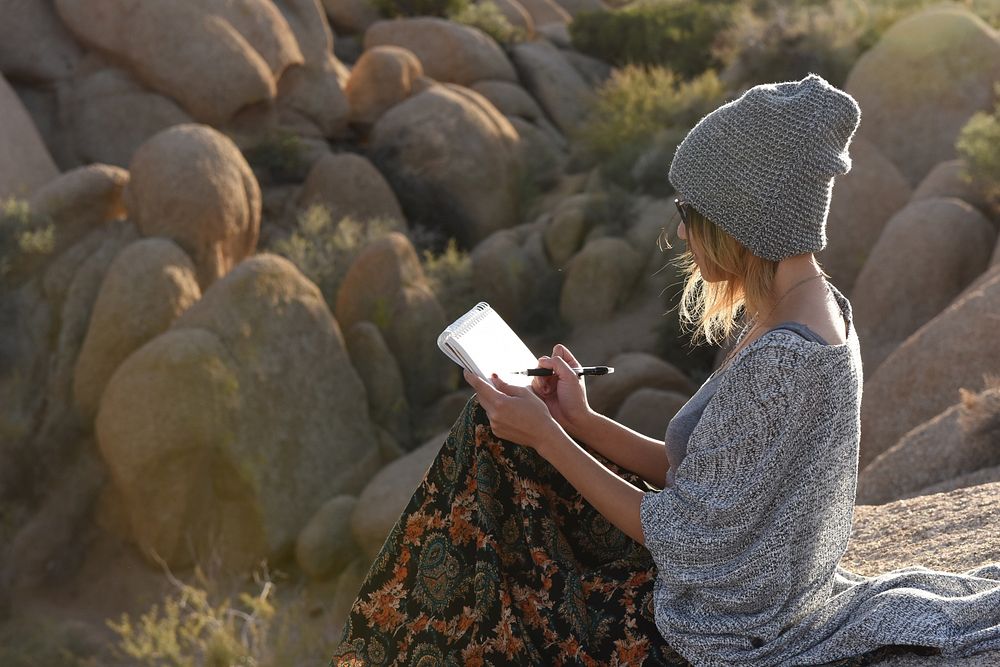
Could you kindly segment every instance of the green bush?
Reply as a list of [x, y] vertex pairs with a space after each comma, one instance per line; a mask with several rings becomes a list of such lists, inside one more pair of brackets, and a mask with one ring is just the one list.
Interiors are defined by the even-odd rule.
[[708, 68], [717, 67], [711, 48], [715, 35], [729, 23], [733, 5], [732, 0], [715, 0], [703, 2], [690, 2], [683, 0], [661, 0], [642, 4], [634, 4], [620, 10], [580, 12], [569, 26], [573, 48], [616, 66], [635, 64], [667, 67], [685, 77], [693, 77]]
[[7, 283], [12, 282], [33, 272], [54, 251], [56, 238], [55, 227], [51, 220], [31, 211], [28, 202], [11, 197], [0, 200], [0, 281]]
[[260, 183], [300, 183], [305, 180], [310, 167], [301, 138], [294, 133], [286, 130], [277, 130], [268, 133], [256, 144], [242, 151]]
[[508, 44], [524, 40], [526, 36], [525, 31], [521, 28], [513, 25], [500, 10], [496, 4], [490, 0], [486, 0], [474, 5], [468, 5], [453, 14], [449, 15], [450, 20], [482, 30], [500, 44]]
[[322, 204], [315, 204], [299, 213], [295, 229], [290, 236], [273, 243], [272, 251], [290, 260], [311, 280], [319, 287], [331, 309], [334, 309], [339, 286], [355, 257], [371, 241], [394, 231], [405, 232], [404, 224], [394, 219], [373, 218], [363, 223], [346, 216], [335, 223], [328, 208]]
[[376, 8], [380, 15], [387, 18], [425, 16], [447, 17], [462, 11], [469, 5], [468, 0], [371, 0], [371, 4]]
[[[573, 134], [573, 140], [578, 142], [600, 163], [602, 173], [612, 181], [629, 188], [638, 184], [632, 172], [638, 157], [650, 149], [656, 137], [670, 154], [689, 129], [722, 101], [724, 91], [714, 70], [709, 70], [689, 81], [684, 81], [668, 68], [633, 66], [614, 70], [611, 77], [597, 89], [596, 99], [585, 120]], [[660, 176], [666, 179], [665, 168]]]
[[997, 103], [992, 113], [980, 112], [973, 115], [961, 130], [956, 142], [956, 149], [964, 164], [964, 174], [979, 189], [990, 204], [995, 215], [1000, 214], [1000, 82], [994, 86]]
[[453, 321], [467, 311], [478, 302], [473, 280], [471, 260], [467, 251], [459, 249], [456, 239], [451, 238], [442, 252], [436, 253], [430, 249], [424, 249], [422, 256], [422, 266], [429, 285], [444, 309], [448, 320]]
[[835, 85], [842, 86], [858, 56], [884, 28], [879, 27], [877, 34], [868, 14], [859, 10], [859, 4], [854, 0], [834, 0], [821, 6], [796, 4], [776, 4], [771, 1], [760, 13], [747, 6], [736, 8], [732, 25], [721, 32], [712, 49], [716, 61], [726, 64], [719, 75], [729, 90], [741, 90], [763, 82], [797, 80], [812, 72], [819, 74]]

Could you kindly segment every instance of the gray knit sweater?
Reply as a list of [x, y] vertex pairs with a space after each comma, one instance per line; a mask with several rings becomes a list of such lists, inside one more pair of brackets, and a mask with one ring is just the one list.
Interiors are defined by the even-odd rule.
[[640, 514], [646, 545], [658, 568], [654, 594], [656, 623], [666, 642], [696, 666], [815, 665], [863, 653], [883, 645], [904, 644], [939, 647], [943, 656], [960, 656], [1000, 648], [1000, 563], [988, 564], [959, 575], [914, 566], [871, 577], [851, 573], [838, 565], [850, 537], [856, 488], [863, 374], [858, 340], [848, 299], [834, 290], [849, 322], [847, 343], [822, 346], [783, 329], [768, 332], [742, 349], [731, 362], [690, 438], [686, 456], [676, 470], [671, 487], [643, 494]]

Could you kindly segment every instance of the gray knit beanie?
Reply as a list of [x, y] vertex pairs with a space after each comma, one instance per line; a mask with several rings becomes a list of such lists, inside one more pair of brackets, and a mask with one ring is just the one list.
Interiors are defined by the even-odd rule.
[[737, 99], [718, 108], [701, 119], [678, 146], [669, 170], [669, 180], [681, 199], [745, 245], [754, 255], [776, 261], [795, 254], [820, 251], [826, 246], [825, 226], [832, 193], [834, 176], [847, 173], [852, 165], [847, 149], [860, 122], [861, 111], [856, 99], [812, 72], [801, 80], [753, 86]]

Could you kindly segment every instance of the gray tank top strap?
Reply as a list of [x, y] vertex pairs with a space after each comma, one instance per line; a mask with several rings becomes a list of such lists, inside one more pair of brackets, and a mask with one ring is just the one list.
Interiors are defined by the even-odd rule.
[[807, 326], [801, 323], [793, 321], [785, 321], [770, 329], [769, 331], [780, 329], [790, 330], [809, 340], [820, 343], [824, 345], [828, 344], [826, 340]]

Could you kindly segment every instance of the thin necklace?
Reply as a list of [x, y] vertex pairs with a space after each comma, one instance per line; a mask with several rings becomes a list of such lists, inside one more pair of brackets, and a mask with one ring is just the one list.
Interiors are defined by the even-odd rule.
[[[786, 291], [772, 307], [762, 321], [766, 321], [786, 296], [793, 290], [807, 281], [817, 278], [823, 278], [825, 274], [817, 274], [804, 279], [798, 282]], [[724, 368], [729, 361], [735, 356], [736, 350], [736, 346], [734, 346], [725, 357], [718, 369], [712, 373], [710, 377], [715, 375]], [[753, 327], [748, 330], [745, 327], [744, 331], [747, 335], [757, 327], [762, 320], [758, 317], [753, 320]], [[746, 337], [741, 333], [740, 339], [742, 340]]]

